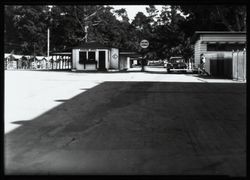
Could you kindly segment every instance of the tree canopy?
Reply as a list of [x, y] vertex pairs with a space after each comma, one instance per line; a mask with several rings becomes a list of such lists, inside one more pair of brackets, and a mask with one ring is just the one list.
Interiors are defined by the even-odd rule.
[[51, 6], [42, 5], [36, 6], [20, 5], [16, 6], [12, 5], [6, 5], [4, 15], [4, 42], [5, 52], [13, 52], [23, 54], [27, 54], [46, 55], [47, 45], [47, 30], [49, 27], [51, 32], [50, 45], [52, 51], [64, 51], [85, 42], [94, 41], [115, 47], [142, 52], [139, 44], [142, 39], [146, 39], [151, 43], [146, 52], [147, 57], [152, 59], [165, 58], [172, 56], [180, 55], [187, 59], [193, 55], [193, 46], [190, 41], [195, 31], [202, 30], [241, 31], [246, 31], [246, 6], [226, 5], [208, 5], [204, 6], [198, 5], [164, 5], [161, 11], [157, 9], [154, 5], [149, 5], [146, 9], [146, 14], [138, 12], [134, 19], [130, 20], [125, 9], [114, 10], [111, 6], [98, 5], [76, 6], [55, 5]]

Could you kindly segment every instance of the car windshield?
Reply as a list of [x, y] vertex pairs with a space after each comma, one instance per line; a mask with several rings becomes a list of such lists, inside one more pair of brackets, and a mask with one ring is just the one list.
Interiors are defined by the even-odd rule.
[[171, 58], [170, 61], [172, 63], [181, 63], [185, 61], [181, 58]]

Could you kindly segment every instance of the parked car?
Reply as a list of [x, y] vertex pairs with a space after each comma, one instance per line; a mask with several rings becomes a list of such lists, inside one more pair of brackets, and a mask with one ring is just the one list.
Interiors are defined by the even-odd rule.
[[164, 64], [165, 63], [161, 60], [148, 60], [147, 65], [150, 66], [163, 66]]
[[184, 71], [186, 71], [187, 67], [187, 65], [184, 60], [183, 57], [170, 57], [169, 61], [167, 63], [166, 67], [168, 72], [171, 72], [171, 70]]

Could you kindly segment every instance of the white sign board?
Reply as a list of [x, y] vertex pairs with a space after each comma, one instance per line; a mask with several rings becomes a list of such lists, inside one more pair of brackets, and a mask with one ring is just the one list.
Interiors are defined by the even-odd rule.
[[149, 46], [149, 42], [147, 40], [143, 40], [140, 42], [140, 46], [143, 48], [147, 48]]

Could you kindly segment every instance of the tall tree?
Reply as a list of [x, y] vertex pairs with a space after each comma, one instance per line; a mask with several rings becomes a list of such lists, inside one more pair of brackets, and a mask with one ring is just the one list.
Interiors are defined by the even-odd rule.
[[245, 31], [246, 29], [246, 6], [242, 5], [208, 5], [204, 6], [198, 5], [181, 5], [180, 8], [181, 10], [184, 14], [189, 16], [188, 19], [189, 23], [192, 23], [194, 31], [195, 30], [215, 30], [236, 31]]
[[[13, 46], [16, 52], [30, 53], [31, 49], [32, 49], [34, 53], [40, 54], [44, 54], [46, 51], [46, 42], [45, 44], [46, 36], [46, 25], [45, 21], [46, 17], [45, 10], [46, 6], [5, 6], [5, 29], [6, 34], [5, 43], [8, 44], [14, 41], [17, 46]], [[12, 30], [17, 34], [11, 34]], [[8, 23], [12, 23], [11, 25]]]

